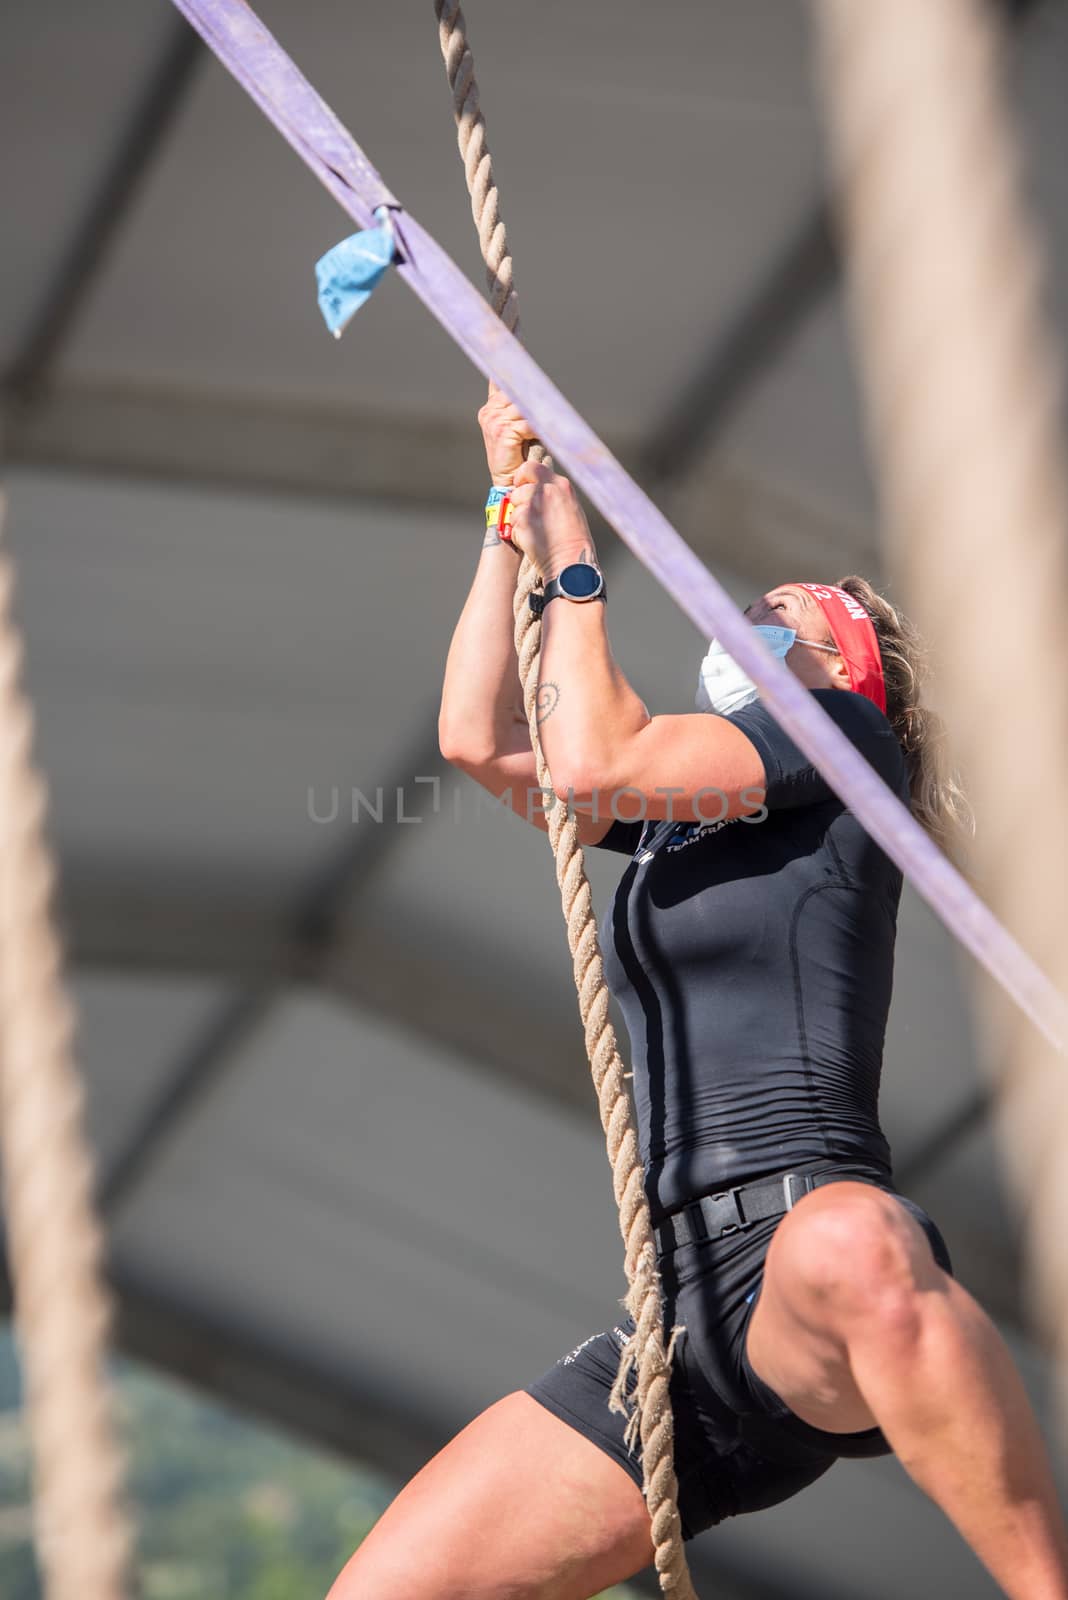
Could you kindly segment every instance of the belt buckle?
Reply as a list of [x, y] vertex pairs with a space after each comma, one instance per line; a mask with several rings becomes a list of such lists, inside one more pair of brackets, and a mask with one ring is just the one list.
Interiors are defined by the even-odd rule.
[[789, 1172], [783, 1176], [783, 1192], [786, 1212], [791, 1211], [798, 1201], [808, 1193], [812, 1191], [813, 1186], [809, 1175]]
[[706, 1238], [724, 1238], [738, 1233], [747, 1225], [740, 1198], [741, 1187], [736, 1187], [705, 1198], [716, 1205], [724, 1201], [733, 1201], [736, 1220], [718, 1227], [714, 1233], [710, 1231], [707, 1225], [708, 1220], [702, 1211], [702, 1220], [705, 1226]]

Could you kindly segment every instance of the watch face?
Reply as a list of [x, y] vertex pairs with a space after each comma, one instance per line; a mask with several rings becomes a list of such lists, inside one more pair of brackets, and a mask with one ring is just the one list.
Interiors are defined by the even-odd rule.
[[603, 579], [598, 569], [590, 565], [576, 563], [565, 567], [559, 575], [558, 581], [562, 593], [569, 598], [578, 599], [589, 599], [599, 593], [603, 584]]

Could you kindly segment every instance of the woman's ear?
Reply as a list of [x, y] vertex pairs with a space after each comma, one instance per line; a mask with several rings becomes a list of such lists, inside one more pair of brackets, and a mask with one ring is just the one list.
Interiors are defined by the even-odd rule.
[[833, 687], [837, 689], [849, 690], [851, 686], [849, 671], [845, 661], [840, 653], [832, 657], [826, 658], [828, 665]]

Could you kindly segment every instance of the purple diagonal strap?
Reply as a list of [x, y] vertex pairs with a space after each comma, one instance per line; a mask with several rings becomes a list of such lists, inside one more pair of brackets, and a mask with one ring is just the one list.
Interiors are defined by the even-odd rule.
[[706, 636], [716, 636], [760, 688], [763, 698], [789, 734], [951, 931], [1051, 1041], [1062, 1048], [1068, 1036], [1068, 1008], [1055, 987], [976, 895], [903, 806], [785, 665], [771, 657], [721, 586], [494, 314], [452, 261], [391, 194], [363, 152], [243, 0], [173, 0], [176, 5], [348, 213], [363, 227], [372, 226], [375, 206], [390, 205], [402, 257], [396, 269], [473, 362], [517, 404], [545, 444], [626, 543]]

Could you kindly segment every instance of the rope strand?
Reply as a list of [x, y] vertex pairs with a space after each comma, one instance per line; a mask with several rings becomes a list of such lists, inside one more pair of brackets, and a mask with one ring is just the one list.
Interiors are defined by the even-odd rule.
[[101, 1275], [102, 1238], [92, 1211], [90, 1158], [82, 1130], [84, 1094], [72, 1052], [73, 1012], [62, 983], [60, 945], [49, 913], [55, 872], [44, 834], [46, 786], [32, 764], [33, 718], [20, 684], [23, 648], [11, 612], [13, 576], [9, 558], [0, 550], [0, 815], [5, 829], [0, 858], [0, 1139], [7, 1246], [34, 1468], [36, 1546], [47, 1600], [124, 1600], [133, 1538], [121, 1501], [123, 1470], [103, 1369], [110, 1306]]
[[[683, 1548], [673, 1456], [673, 1421], [669, 1392], [671, 1349], [665, 1349], [661, 1288], [654, 1239], [630, 1095], [611, 1022], [594, 911], [574, 814], [557, 802], [547, 811], [548, 832], [554, 853], [586, 1047], [608, 1150], [623, 1241], [628, 1291], [624, 1301], [637, 1329], [623, 1350], [609, 1405], [628, 1416], [626, 1443], [641, 1442], [644, 1493], [651, 1520], [656, 1566], [662, 1591], [678, 1600], [696, 1600]], [[519, 311], [512, 264], [489, 152], [465, 20], [458, 0], [435, 0], [440, 42], [451, 89], [459, 143], [493, 306], [511, 332], [519, 333]], [[527, 597], [540, 581], [532, 561], [522, 558], [514, 597], [515, 643], [538, 782], [547, 797], [555, 794], [538, 735], [537, 708], [541, 623], [530, 611]], [[529, 453], [536, 460], [547, 460], [543, 447], [535, 443]], [[636, 1397], [628, 1402], [627, 1389], [636, 1374]]]

